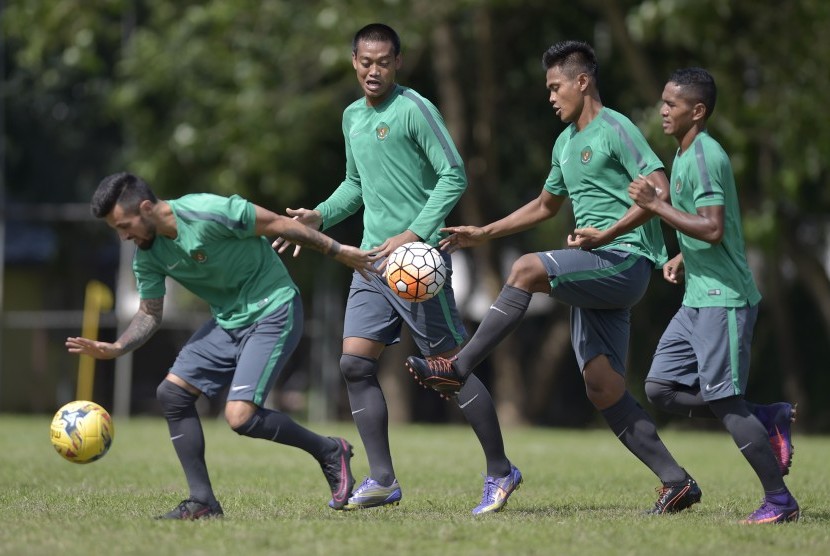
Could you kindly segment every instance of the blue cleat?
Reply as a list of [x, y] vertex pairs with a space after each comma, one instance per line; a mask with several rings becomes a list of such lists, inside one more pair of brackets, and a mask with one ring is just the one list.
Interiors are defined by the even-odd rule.
[[512, 464], [510, 472], [507, 476], [499, 478], [489, 476], [485, 477], [482, 499], [479, 505], [471, 511], [475, 515], [498, 512], [504, 507], [512, 493], [519, 488], [523, 480], [521, 472]]
[[[402, 497], [402, 492], [399, 483], [395, 479], [390, 486], [384, 486], [373, 479], [367, 477], [348, 499], [348, 502], [341, 508], [344, 510], [355, 510], [375, 507], [387, 505], [397, 505], [400, 501]], [[333, 507], [332, 502], [328, 504]]]

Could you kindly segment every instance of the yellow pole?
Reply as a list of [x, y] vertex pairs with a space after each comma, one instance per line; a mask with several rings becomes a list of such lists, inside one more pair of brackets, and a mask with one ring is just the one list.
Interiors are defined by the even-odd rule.
[[[100, 313], [111, 310], [113, 306], [113, 295], [110, 289], [104, 284], [95, 280], [91, 280], [86, 287], [82, 326], [82, 336], [89, 339], [97, 340], [98, 336]], [[92, 400], [94, 378], [95, 362], [93, 358], [87, 355], [80, 355], [76, 399], [81, 400]]]

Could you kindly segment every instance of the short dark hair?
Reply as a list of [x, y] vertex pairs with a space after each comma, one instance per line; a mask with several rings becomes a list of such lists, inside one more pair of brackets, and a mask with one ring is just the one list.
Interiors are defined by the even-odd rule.
[[105, 177], [99, 184], [91, 199], [91, 211], [96, 218], [103, 218], [111, 213], [116, 204], [120, 205], [125, 211], [131, 214], [138, 213], [139, 205], [145, 200], [150, 200], [154, 205], [158, 199], [146, 182], [134, 175], [126, 172], [122, 172]]
[[668, 83], [675, 83], [681, 88], [683, 96], [695, 103], [701, 102], [706, 107], [706, 119], [711, 116], [715, 108], [717, 93], [715, 81], [713, 77], [707, 70], [697, 67], [691, 67], [675, 70], [668, 79]]
[[574, 78], [581, 73], [585, 73], [597, 81], [599, 69], [594, 49], [587, 43], [581, 41], [569, 40], [555, 43], [543, 54], [542, 63], [546, 71], [555, 66], [559, 66], [568, 77]]
[[401, 51], [401, 43], [398, 34], [390, 27], [381, 23], [371, 23], [360, 29], [355, 35], [352, 43], [353, 53], [357, 54], [358, 43], [361, 41], [384, 42], [391, 42], [393, 46], [395, 56], [399, 55]]

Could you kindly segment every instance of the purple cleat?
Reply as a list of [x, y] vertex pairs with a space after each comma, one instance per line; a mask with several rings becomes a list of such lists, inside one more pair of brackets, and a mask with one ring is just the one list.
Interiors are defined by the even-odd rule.
[[741, 521], [742, 524], [756, 524], [793, 522], [798, 521], [800, 514], [800, 510], [797, 502], [791, 495], [788, 502], [783, 505], [773, 503], [765, 499], [759, 508], [752, 513], [749, 517]]
[[757, 405], [753, 412], [767, 430], [771, 447], [781, 470], [782, 475], [787, 475], [791, 466], [794, 449], [791, 439], [791, 425], [796, 421], [797, 405], [783, 402], [766, 405]]

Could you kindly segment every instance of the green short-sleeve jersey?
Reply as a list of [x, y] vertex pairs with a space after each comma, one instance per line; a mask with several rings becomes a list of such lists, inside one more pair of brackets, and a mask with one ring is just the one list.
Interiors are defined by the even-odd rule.
[[430, 244], [436, 245], [446, 217], [466, 188], [467, 180], [462, 161], [440, 114], [433, 104], [413, 90], [399, 85], [380, 106], [369, 106], [364, 97], [356, 101], [344, 110], [342, 126], [346, 153], [346, 177], [328, 199], [316, 207], [323, 216], [323, 229], [331, 227], [364, 206], [362, 248], [367, 249], [380, 245], [387, 239], [408, 229]]
[[294, 296], [297, 289], [286, 269], [266, 238], [255, 235], [255, 206], [239, 196], [224, 197], [210, 194], [191, 194], [168, 202], [176, 218], [177, 236], [174, 240], [158, 234], [150, 249], [136, 251], [132, 264], [139, 294], [142, 299], [162, 298], [166, 293], [165, 277], [169, 276], [208, 304], [219, 325], [227, 329], [250, 325], [271, 312]]
[[[646, 175], [663, 168], [663, 164], [650, 147], [642, 133], [628, 118], [604, 106], [595, 118], [580, 132], [573, 123], [561, 133], [554, 144], [550, 170], [544, 189], [553, 195], [570, 197], [577, 228], [594, 227], [602, 231], [619, 221], [632, 205], [627, 186], [640, 174]], [[619, 236], [599, 249], [617, 249], [639, 254], [648, 258], [657, 266], [662, 266], [668, 260], [659, 219], [653, 218], [641, 226]]]
[[672, 203], [675, 208], [695, 215], [698, 207], [720, 205], [724, 206], [724, 230], [721, 242], [716, 245], [690, 237], [678, 231], [677, 235], [684, 261], [686, 286], [683, 304], [690, 307], [737, 307], [757, 304], [761, 298], [745, 256], [745, 245], [734, 177], [728, 156], [719, 143], [706, 132], [700, 132], [684, 153], [677, 153], [673, 163], [670, 186]]

